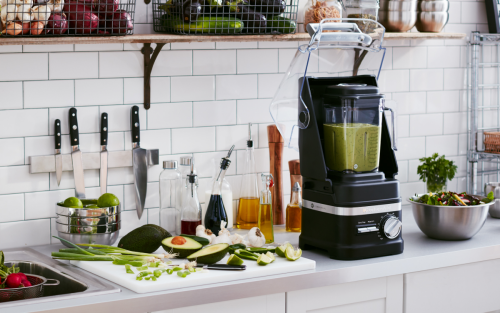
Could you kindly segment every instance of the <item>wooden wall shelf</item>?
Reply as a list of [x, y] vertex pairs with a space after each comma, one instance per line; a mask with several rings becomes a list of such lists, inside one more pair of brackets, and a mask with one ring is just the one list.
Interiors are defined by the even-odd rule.
[[[147, 34], [124, 36], [104, 36], [82, 37], [19, 37], [0, 37], [0, 45], [43, 45], [66, 44], [104, 44], [115, 43], [119, 44], [126, 43], [161, 43], [184, 42], [226, 42], [230, 41], [235, 42], [275, 41], [310, 41], [310, 36], [306, 33], [296, 33], [298, 34], [280, 35], [252, 35], [230, 36], [205, 36], [183, 35], [157, 34]], [[408, 33], [385, 33], [385, 40], [402, 40], [425, 39], [462, 39], [466, 37], [466, 33], [418, 33], [410, 32]]]

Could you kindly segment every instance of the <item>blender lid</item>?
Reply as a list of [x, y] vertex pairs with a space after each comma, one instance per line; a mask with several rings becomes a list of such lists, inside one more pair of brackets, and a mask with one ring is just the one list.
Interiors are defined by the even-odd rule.
[[338, 96], [361, 95], [369, 95], [371, 94], [376, 95], [380, 92], [378, 87], [365, 84], [353, 83], [341, 83], [341, 84], [325, 87], [325, 96]]

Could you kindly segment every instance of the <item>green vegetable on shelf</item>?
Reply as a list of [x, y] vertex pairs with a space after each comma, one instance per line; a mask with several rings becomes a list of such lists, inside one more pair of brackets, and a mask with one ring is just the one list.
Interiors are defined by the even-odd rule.
[[178, 19], [173, 19], [169, 15], [164, 15], [162, 18], [162, 23], [164, 27], [170, 31], [201, 34], [205, 33], [218, 34], [234, 34], [242, 32], [245, 24], [240, 19], [232, 17], [222, 17], [218, 16], [214, 17], [201, 16], [195, 21], [197, 22], [186, 23]]
[[271, 30], [276, 31], [280, 33], [285, 34], [293, 33], [296, 29], [296, 22], [284, 17], [278, 15], [272, 17], [267, 20], [267, 27], [273, 29]]

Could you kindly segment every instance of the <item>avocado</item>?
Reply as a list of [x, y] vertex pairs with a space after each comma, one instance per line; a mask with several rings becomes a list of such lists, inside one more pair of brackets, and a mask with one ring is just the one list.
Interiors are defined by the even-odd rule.
[[207, 238], [199, 237], [200, 236], [190, 235], [182, 234], [179, 236], [188, 237], [198, 242], [204, 246], [209, 244], [210, 242]]
[[215, 244], [204, 248], [186, 257], [190, 261], [196, 260], [200, 264], [213, 264], [223, 259], [227, 253], [229, 249], [229, 245], [226, 243], [222, 243], [218, 244]]
[[182, 236], [177, 236], [175, 237], [171, 237], [164, 239], [161, 243], [164, 249], [168, 253], [177, 253], [179, 258], [185, 258], [189, 255], [194, 253], [202, 248], [202, 244], [191, 238]]
[[166, 237], [172, 236], [168, 232], [159, 226], [156, 225], [152, 226], [152, 224], [147, 224], [133, 230], [123, 237], [118, 244], [118, 247], [128, 250], [138, 252], [148, 253], [152, 253], [156, 251], [161, 245], [162, 240]]

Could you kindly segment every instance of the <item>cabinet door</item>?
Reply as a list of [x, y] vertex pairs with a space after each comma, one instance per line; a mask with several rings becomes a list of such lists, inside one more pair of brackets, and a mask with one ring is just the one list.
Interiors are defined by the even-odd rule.
[[432, 270], [406, 274], [404, 279], [405, 313], [416, 313], [451, 312], [456, 313], [487, 312], [495, 311], [500, 309], [500, 300], [498, 286], [500, 279], [500, 259], [492, 260], [461, 265]]
[[262, 313], [285, 313], [285, 293], [280, 293], [263, 296], [253, 297], [227, 301], [194, 306], [190, 306], [181, 308], [151, 312], [154, 313], [219, 313], [227, 311], [242, 313], [253, 313], [257, 312]]
[[403, 275], [392, 276], [362, 281], [296, 291], [288, 292], [286, 301], [287, 305], [287, 313], [364, 313], [368, 312], [373, 313], [402, 313], [403, 307]]

